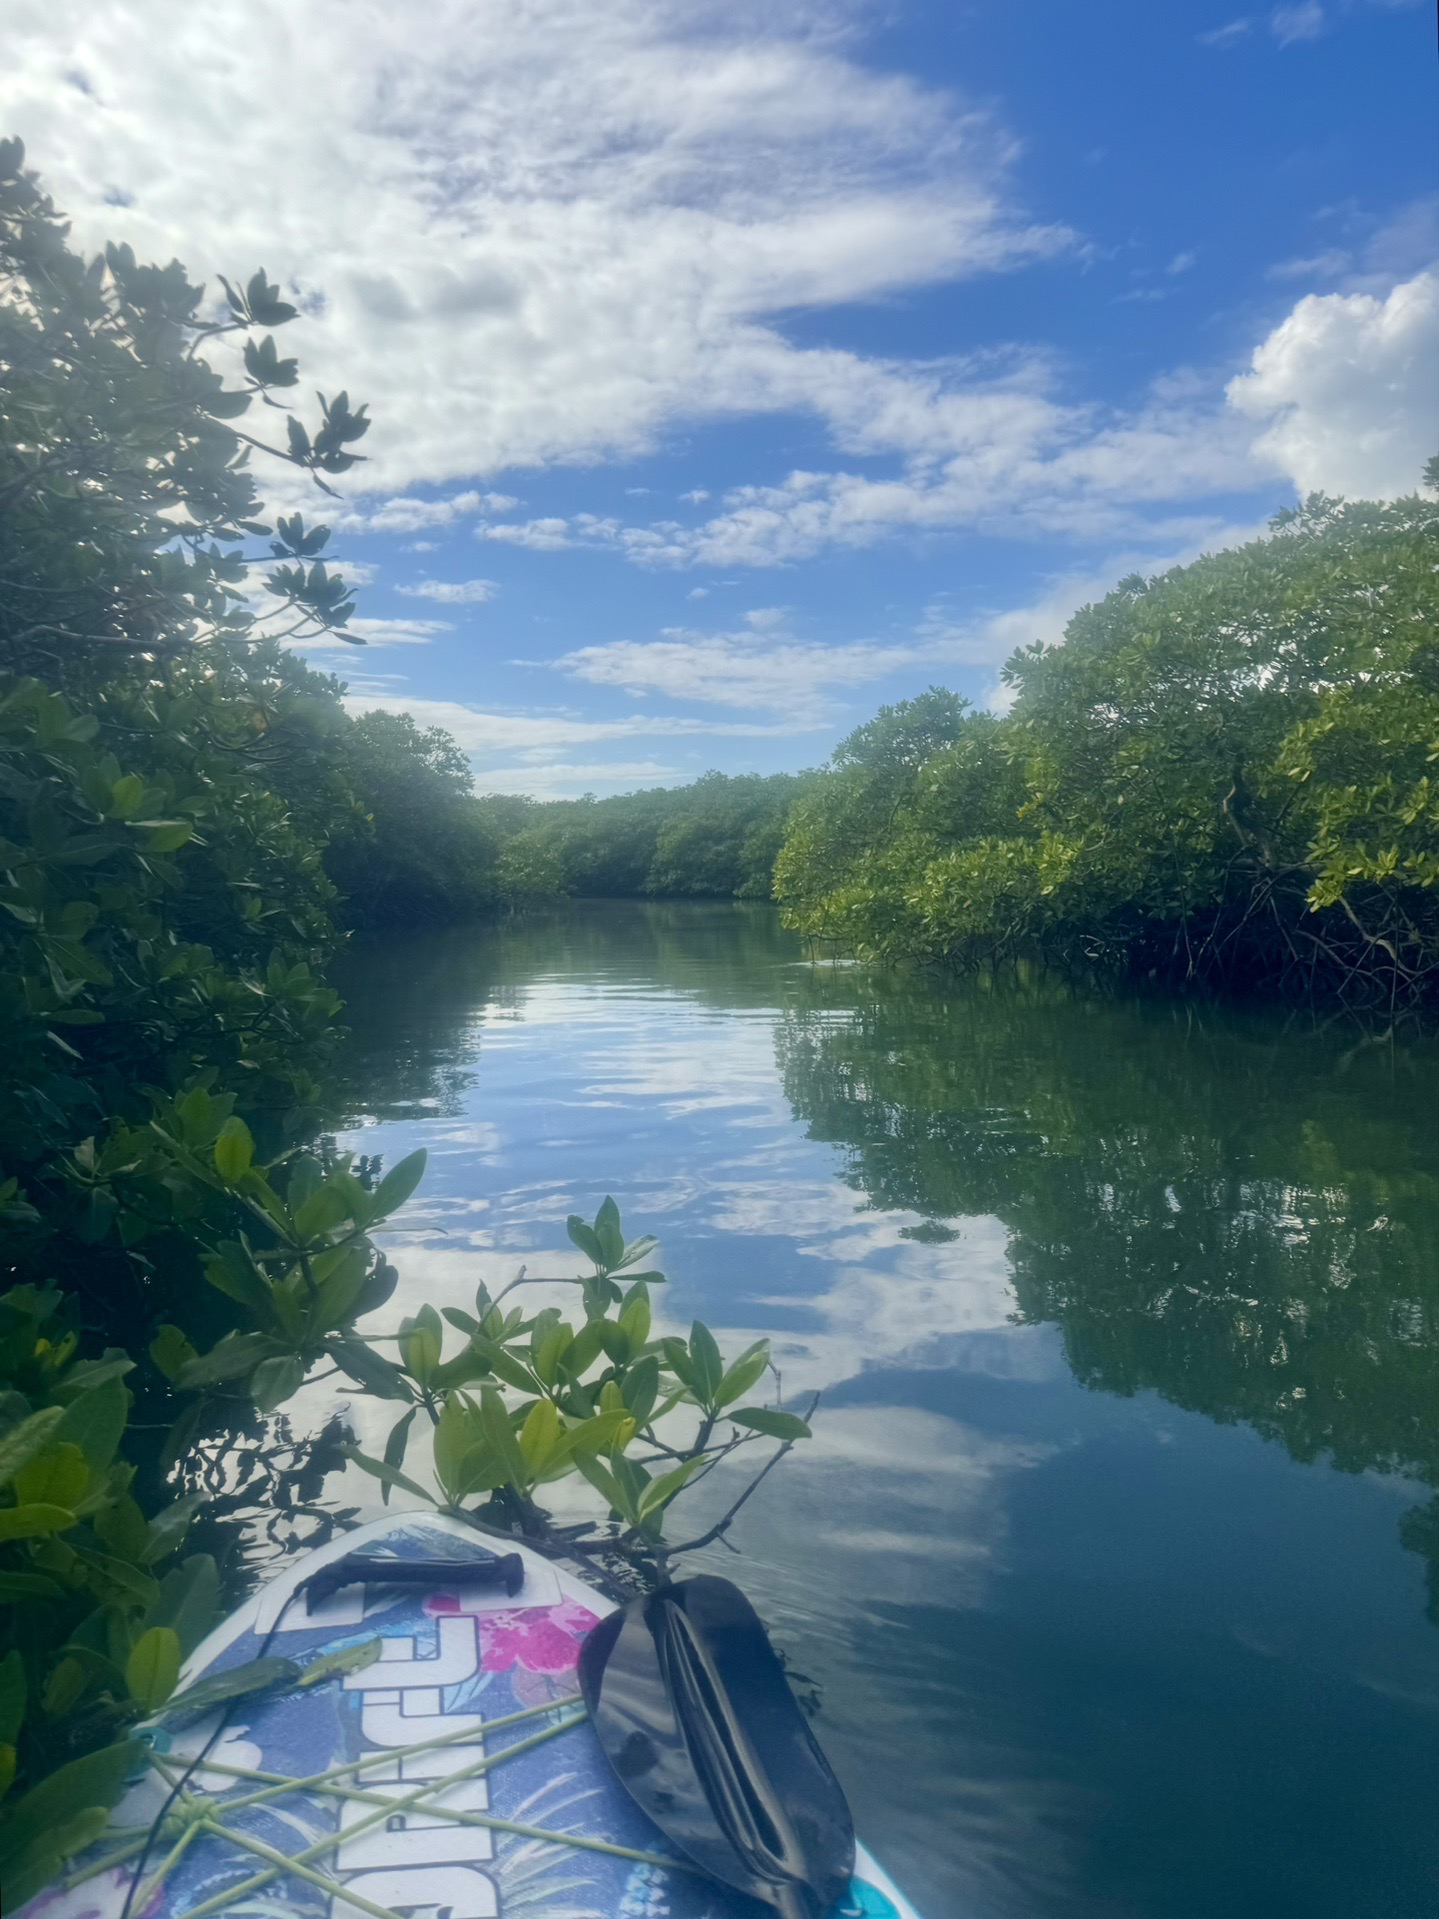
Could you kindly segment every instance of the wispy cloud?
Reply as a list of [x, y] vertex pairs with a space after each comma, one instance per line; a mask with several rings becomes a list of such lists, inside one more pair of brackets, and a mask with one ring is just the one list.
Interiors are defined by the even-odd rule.
[[[416, 620], [357, 617], [350, 620], [344, 631], [355, 636], [371, 650], [396, 646], [427, 645], [438, 636], [453, 630], [451, 622], [436, 620]], [[337, 634], [325, 634], [314, 638], [291, 643], [295, 651], [353, 653], [353, 645]]]
[[479, 604], [493, 599], [499, 590], [498, 583], [490, 579], [477, 578], [464, 581], [425, 580], [417, 584], [399, 586], [398, 591], [407, 596], [421, 598], [444, 604]]
[[1231, 47], [1249, 36], [1253, 29], [1253, 21], [1248, 17], [1239, 17], [1225, 24], [1196, 35], [1199, 44], [1213, 48], [1224, 49]]
[[[345, 704], [354, 715], [376, 710], [411, 714], [421, 727], [438, 726], [450, 733], [470, 757], [479, 790], [517, 792], [546, 797], [692, 777], [713, 759], [707, 741], [792, 739], [817, 730], [819, 723], [809, 715], [793, 715], [780, 722], [760, 720], [719, 720], [655, 713], [628, 714], [606, 719], [585, 718], [571, 711], [506, 711], [486, 709], [458, 701], [411, 696], [402, 686], [374, 676], [352, 682]], [[699, 753], [690, 764], [635, 757], [634, 749], [659, 740], [685, 744], [688, 756]], [[621, 748], [614, 760], [601, 757], [607, 745]]]
[[1286, 5], [1275, 8], [1269, 16], [1270, 31], [1282, 47], [1317, 39], [1327, 31], [1330, 23], [1323, 6], [1316, 0], [1302, 0], [1301, 4]]

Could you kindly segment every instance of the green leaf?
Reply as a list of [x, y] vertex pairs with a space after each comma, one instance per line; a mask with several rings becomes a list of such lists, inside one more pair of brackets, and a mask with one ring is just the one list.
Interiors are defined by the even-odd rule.
[[715, 1339], [708, 1328], [696, 1320], [692, 1325], [689, 1350], [695, 1373], [695, 1391], [706, 1405], [713, 1406], [723, 1372], [723, 1362]]
[[590, 1320], [564, 1349], [560, 1359], [560, 1368], [568, 1379], [579, 1381], [603, 1351], [604, 1343], [599, 1321]]
[[0, 1864], [7, 1864], [26, 1847], [95, 1807], [106, 1810], [118, 1799], [127, 1775], [140, 1756], [139, 1748], [127, 1740], [86, 1755], [57, 1769], [13, 1806], [0, 1824]]
[[135, 814], [143, 803], [146, 790], [145, 781], [139, 776], [133, 773], [116, 780], [112, 788], [108, 810], [112, 817], [119, 820], [127, 820]]
[[173, 1628], [153, 1625], [142, 1634], [131, 1651], [125, 1667], [125, 1681], [132, 1698], [148, 1712], [154, 1711], [171, 1695], [178, 1679], [181, 1661], [180, 1641]]
[[386, 1399], [406, 1399], [411, 1397], [402, 1373], [395, 1364], [377, 1352], [362, 1339], [355, 1337], [329, 1340], [326, 1347], [332, 1358], [347, 1372], [371, 1393]]
[[579, 1452], [575, 1457], [575, 1465], [580, 1474], [600, 1492], [611, 1509], [633, 1526], [640, 1525], [637, 1507], [629, 1498], [628, 1490], [622, 1486], [616, 1476], [596, 1459]]
[[567, 1451], [575, 1456], [622, 1451], [634, 1436], [636, 1422], [627, 1409], [622, 1407], [602, 1410], [567, 1431]]
[[[108, 1552], [119, 1558], [133, 1563], [142, 1561], [148, 1533], [145, 1517], [138, 1504], [133, 1498], [127, 1494], [111, 1500], [94, 1513], [91, 1521], [94, 1531]], [[103, 1491], [95, 1497], [104, 1498]]]
[[46, 1407], [24, 1419], [0, 1439], [0, 1487], [10, 1484], [26, 1463], [44, 1450], [50, 1443], [56, 1429], [65, 1414], [61, 1407]]
[[262, 1413], [272, 1412], [292, 1396], [303, 1382], [306, 1368], [302, 1359], [292, 1353], [266, 1359], [256, 1368], [250, 1379], [250, 1390], [258, 1410]]
[[532, 1360], [535, 1373], [546, 1387], [553, 1387], [557, 1379], [560, 1361], [576, 1336], [568, 1324], [561, 1322], [548, 1331], [535, 1349]]
[[624, 1402], [639, 1427], [643, 1427], [649, 1419], [658, 1396], [660, 1372], [658, 1357], [649, 1354], [627, 1370], [619, 1383]]
[[261, 1325], [268, 1327], [275, 1325], [274, 1306], [269, 1285], [258, 1269], [245, 1245], [237, 1241], [228, 1241], [221, 1244], [204, 1265], [204, 1276], [210, 1285], [248, 1308]]
[[540, 1383], [533, 1372], [507, 1350], [481, 1335], [476, 1335], [472, 1342], [474, 1349], [486, 1362], [496, 1377], [520, 1391], [534, 1394], [540, 1390]]
[[374, 1637], [323, 1655], [305, 1665], [298, 1681], [300, 1688], [309, 1688], [334, 1678], [363, 1670], [377, 1662], [382, 1654], [383, 1642], [379, 1637]]
[[0, 1510], [0, 1542], [42, 1536], [72, 1528], [78, 1523], [75, 1514], [67, 1509], [43, 1503], [38, 1503]]
[[302, 1670], [297, 1663], [286, 1658], [267, 1656], [204, 1678], [168, 1700], [164, 1715], [167, 1720], [208, 1710], [229, 1700], [292, 1685], [300, 1679]]
[[637, 1350], [646, 1344], [650, 1335], [652, 1316], [646, 1288], [632, 1289], [633, 1294], [618, 1316], [618, 1325], [625, 1335], [632, 1350]]
[[196, 1350], [181, 1328], [167, 1323], [162, 1325], [149, 1347], [150, 1357], [162, 1374], [173, 1384], [177, 1384], [184, 1368], [199, 1357]]
[[398, 1163], [380, 1182], [373, 1195], [371, 1220], [379, 1220], [397, 1211], [413, 1194], [423, 1177], [427, 1162], [427, 1152], [420, 1148]]
[[184, 1496], [172, 1503], [149, 1521], [140, 1562], [147, 1566], [153, 1565], [181, 1546], [196, 1512], [206, 1503], [204, 1494], [197, 1493]]
[[626, 1252], [618, 1207], [612, 1197], [607, 1196], [598, 1210], [594, 1224], [594, 1235], [601, 1251], [601, 1262], [606, 1269], [613, 1270], [623, 1261]]
[[54, 1432], [55, 1440], [78, 1445], [92, 1469], [98, 1473], [109, 1466], [117, 1450], [127, 1422], [130, 1395], [120, 1380], [112, 1377], [82, 1394], [67, 1407]]
[[661, 1343], [668, 1366], [686, 1388], [692, 1391], [697, 1389], [698, 1374], [691, 1360], [689, 1349], [685, 1342], [679, 1338], [666, 1337]]
[[27, 1690], [23, 1660], [20, 1651], [12, 1648], [0, 1662], [0, 1742], [13, 1747], [16, 1743], [24, 1717], [27, 1697]]
[[701, 1459], [695, 1458], [686, 1461], [671, 1471], [655, 1479], [644, 1489], [638, 1504], [639, 1518], [641, 1525], [657, 1516], [678, 1493], [703, 1463]]
[[508, 1482], [523, 1492], [527, 1485], [526, 1462], [517, 1442], [502, 1398], [498, 1391], [489, 1387], [482, 1387], [480, 1409], [484, 1436], [493, 1450]]
[[[460, 1392], [451, 1392], [447, 1396], [432, 1435], [432, 1454], [436, 1475], [449, 1501], [454, 1504], [469, 1489], [463, 1484], [462, 1470], [467, 1456], [482, 1436], [478, 1408]], [[397, 1469], [400, 1461], [385, 1461]]]
[[730, 1414], [730, 1418], [737, 1424], [769, 1436], [789, 1442], [811, 1437], [812, 1431], [808, 1424], [796, 1415], [767, 1408], [749, 1407]]
[[232, 1333], [226, 1335], [210, 1352], [185, 1363], [176, 1382], [183, 1390], [191, 1390], [250, 1374], [260, 1361], [276, 1352], [277, 1341], [268, 1335], [258, 1333], [238, 1334]]
[[[397, 1472], [403, 1465], [409, 1433], [419, 1408], [414, 1406], [403, 1414], [392, 1428], [386, 1442], [383, 1455], [384, 1465]], [[387, 1505], [391, 1486], [387, 1481], [382, 1486], [381, 1497], [382, 1503]]]
[[72, 1443], [60, 1442], [30, 1461], [14, 1478], [17, 1500], [24, 1505], [38, 1503], [73, 1509], [83, 1498], [91, 1483], [91, 1471], [80, 1448]]
[[397, 1486], [425, 1504], [433, 1506], [437, 1503], [433, 1495], [403, 1473], [374, 1459], [357, 1448], [348, 1446], [342, 1449], [344, 1456], [364, 1471], [388, 1486]]
[[530, 1477], [537, 1479], [541, 1477], [554, 1452], [561, 1442], [562, 1430], [559, 1412], [551, 1400], [540, 1399], [532, 1406], [520, 1431], [518, 1444]]
[[768, 1340], [762, 1340], [739, 1356], [724, 1373], [715, 1397], [715, 1404], [718, 1409], [732, 1404], [752, 1388], [768, 1368], [770, 1348]]
[[209, 1554], [193, 1554], [169, 1571], [160, 1583], [158, 1599], [148, 1623], [174, 1628], [184, 1653], [187, 1657], [209, 1632], [219, 1610], [220, 1584], [216, 1563]]
[[579, 1215], [570, 1215], [566, 1223], [569, 1239], [598, 1267], [603, 1266], [604, 1262], [601, 1245], [593, 1229]]
[[426, 1304], [415, 1316], [402, 1319], [398, 1344], [403, 1364], [422, 1387], [429, 1384], [440, 1362], [443, 1342], [443, 1325], [434, 1308]]
[[64, 1597], [64, 1588], [48, 1577], [35, 1573], [0, 1571], [0, 1600], [33, 1599], [58, 1599]]
[[254, 1140], [244, 1120], [233, 1114], [221, 1128], [214, 1145], [213, 1154], [216, 1171], [229, 1185], [238, 1182], [251, 1166], [254, 1154]]
[[306, 1243], [325, 1238], [350, 1217], [349, 1203], [343, 1191], [336, 1185], [326, 1183], [306, 1197], [295, 1211], [295, 1229], [298, 1239]]
[[131, 821], [132, 826], [147, 832], [146, 850], [154, 853], [163, 854], [175, 851], [187, 844], [194, 836], [195, 829], [193, 822], [186, 820], [160, 820], [156, 821]]
[[[91, 1662], [73, 1653], [61, 1658], [48, 1675], [41, 1696], [41, 1712], [49, 1719], [64, 1719], [72, 1713], [84, 1695], [91, 1682]], [[102, 1669], [108, 1669], [109, 1662], [105, 1661]]]

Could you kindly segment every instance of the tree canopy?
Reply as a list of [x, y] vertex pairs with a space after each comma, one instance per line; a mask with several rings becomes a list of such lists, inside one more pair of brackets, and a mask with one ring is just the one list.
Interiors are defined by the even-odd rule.
[[791, 926], [874, 953], [966, 964], [1027, 950], [1189, 982], [1408, 1004], [1439, 991], [1439, 504], [1416, 495], [1389, 505], [1316, 499], [1276, 520], [1268, 535], [1149, 580], [1134, 576], [1071, 620], [1063, 644], [1021, 649], [1004, 669], [1011, 710], [956, 718], [947, 744], [933, 739], [935, 694], [887, 711], [848, 740], [796, 811], [778, 862], [776, 891]]

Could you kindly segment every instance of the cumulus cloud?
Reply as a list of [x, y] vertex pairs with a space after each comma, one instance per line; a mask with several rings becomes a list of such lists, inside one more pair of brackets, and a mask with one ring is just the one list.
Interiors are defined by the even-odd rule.
[[[1008, 194], [1012, 141], [990, 116], [902, 76], [861, 67], [837, 29], [853, 24], [843, 0], [777, 0], [764, 10], [703, 0], [535, 0], [521, 8], [435, 0], [422, 13], [374, 0], [223, 0], [201, 9], [155, 0], [107, 11], [82, 0], [12, 0], [0, 105], [88, 245], [110, 236], [209, 276], [261, 264], [301, 298], [305, 373], [326, 391], [342, 385], [374, 406], [363, 483], [396, 491], [524, 464], [638, 453], [673, 419], [825, 405], [830, 375], [775, 329], [774, 315], [1007, 268], [1067, 246], [1066, 233], [1025, 219]], [[387, 525], [407, 532], [431, 524], [434, 502], [391, 501]]]
[[401, 585], [397, 590], [406, 596], [422, 598], [445, 604], [477, 604], [491, 600], [499, 590], [498, 583], [490, 579], [479, 578], [463, 581], [426, 580], [414, 585]]
[[1434, 450], [1439, 410], [1439, 275], [1428, 271], [1398, 285], [1384, 299], [1370, 294], [1309, 295], [1255, 350], [1250, 371], [1230, 382], [1228, 401], [1242, 416], [1265, 424], [1255, 443], [1255, 454], [1285, 472], [1301, 494], [1314, 490], [1359, 497], [1393, 497], [1416, 490], [1422, 465]]
[[[784, 316], [1011, 269], [1074, 247], [1072, 234], [1026, 217], [1011, 188], [1015, 142], [990, 111], [861, 61], [853, 0], [610, 0], [529, 0], [521, 7], [432, 0], [422, 14], [381, 0], [141, 0], [110, 10], [79, 0], [10, 0], [0, 105], [88, 246], [112, 236], [210, 277], [262, 265], [294, 293], [306, 317], [289, 335], [313, 383], [370, 401], [376, 418], [353, 482], [370, 490], [337, 516], [341, 530], [410, 537], [470, 523], [481, 540], [540, 553], [599, 547], [646, 566], [788, 566], [826, 550], [968, 532], [1101, 543], [1194, 541], [1220, 521], [1202, 503], [1257, 487], [1272, 470], [1391, 474], [1412, 459], [1383, 370], [1399, 349], [1366, 338], [1351, 378], [1333, 314], [1307, 351], [1305, 302], [1264, 344], [1225, 405], [1218, 375], [1166, 381], [1129, 408], [1102, 408], [1065, 395], [1053, 363], [1034, 349], [918, 363], [791, 341]], [[676, 421], [798, 413], [822, 424], [834, 451], [806, 471], [765, 474], [711, 502], [702, 487], [683, 495], [690, 523], [580, 514], [507, 519], [522, 503], [473, 479], [509, 467], [633, 456], [657, 445]], [[1201, 38], [1225, 46], [1263, 25], [1293, 41], [1328, 16], [1312, 1], [1230, 21]], [[579, 676], [667, 672], [662, 655], [593, 650]], [[744, 682], [751, 642], [734, 633], [711, 644], [718, 686]], [[427, 581], [416, 596], [460, 605], [479, 597]], [[1171, 287], [1192, 258], [1180, 252], [1156, 281]], [[1409, 360], [1394, 377], [1428, 391]], [[1385, 308], [1391, 279], [1362, 290]], [[646, 646], [690, 645], [683, 633]]]

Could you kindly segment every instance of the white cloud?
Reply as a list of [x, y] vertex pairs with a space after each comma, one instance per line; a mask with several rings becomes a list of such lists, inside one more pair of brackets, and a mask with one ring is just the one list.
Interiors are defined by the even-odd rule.
[[1314, 0], [1302, 0], [1301, 4], [1284, 5], [1273, 10], [1269, 17], [1270, 30], [1281, 46], [1317, 39], [1327, 31], [1329, 23], [1323, 7]]
[[440, 726], [452, 734], [487, 779], [487, 769], [510, 761], [532, 767], [553, 767], [568, 749], [590, 747], [602, 742], [691, 737], [787, 738], [810, 729], [800, 717], [777, 723], [715, 721], [679, 716], [632, 714], [609, 719], [582, 719], [570, 713], [538, 712], [492, 712], [455, 701], [412, 697], [400, 693], [353, 691], [345, 701], [350, 711], [357, 714], [376, 709], [410, 713], [421, 726]]
[[347, 506], [334, 517], [342, 530], [359, 530], [383, 533], [408, 533], [449, 524], [456, 519], [481, 512], [483, 496], [477, 490], [468, 490], [444, 499], [428, 501], [404, 496], [394, 497], [363, 507]]
[[[427, 645], [438, 635], [454, 630], [450, 622], [437, 620], [418, 620], [357, 617], [349, 621], [344, 631], [353, 635], [371, 649], [402, 645]], [[295, 651], [353, 651], [353, 644], [334, 634], [325, 634], [313, 638], [291, 643]]]
[[[825, 550], [965, 530], [1095, 541], [1190, 540], [1214, 520], [1194, 503], [1261, 484], [1244, 412], [1208, 384], [1172, 382], [1129, 410], [1107, 410], [1065, 397], [1047, 356], [1031, 351], [919, 363], [790, 342], [783, 316], [1010, 269], [1073, 247], [1071, 234], [1027, 219], [1010, 191], [1016, 145], [991, 114], [899, 74], [862, 65], [854, 0], [773, 0], [769, 8], [696, 0], [528, 0], [520, 7], [433, 0], [422, 13], [375, 0], [223, 0], [203, 9], [155, 0], [105, 10], [83, 0], [9, 0], [0, 107], [88, 246], [110, 235], [211, 278], [261, 265], [297, 295], [307, 317], [286, 335], [310, 384], [370, 401], [376, 421], [352, 480], [373, 495], [337, 516], [342, 529], [409, 536], [472, 520], [481, 539], [535, 551], [601, 546], [646, 565], [785, 565]], [[633, 455], [655, 446], [676, 422], [786, 413], [820, 421], [837, 451], [817, 467], [732, 491], [713, 508], [696, 487], [684, 499], [709, 514], [699, 525], [630, 525], [594, 514], [503, 520], [521, 502], [467, 481], [509, 467]], [[1313, 2], [1274, 13], [1275, 32], [1302, 37]], [[1202, 37], [1224, 45], [1249, 29], [1248, 16]], [[246, 166], [234, 165], [236, 128], [244, 128]]]
[[1247, 17], [1239, 17], [1215, 29], [1200, 33], [1196, 36], [1199, 43], [1206, 46], [1223, 49], [1233, 46], [1252, 32], [1252, 20]]
[[1267, 271], [1273, 281], [1300, 280], [1327, 282], [1336, 290], [1387, 295], [1397, 283], [1439, 262], [1439, 194], [1429, 194], [1400, 205], [1380, 221], [1351, 206], [1325, 210], [1323, 217], [1340, 220], [1349, 245], [1332, 244], [1310, 254], [1278, 262]]
[[444, 604], [476, 604], [490, 601], [499, 591], [498, 582], [481, 578], [464, 581], [425, 580], [415, 585], [400, 585], [397, 590], [406, 596], [423, 598]]
[[828, 689], [864, 685], [928, 656], [926, 647], [912, 643], [825, 645], [776, 633], [773, 629], [751, 627], [737, 632], [709, 633], [669, 627], [658, 641], [615, 642], [579, 649], [556, 662], [560, 669], [590, 683], [620, 687], [633, 695], [657, 693], [669, 699], [755, 710], [779, 711], [821, 722], [829, 712]]
[[[955, 668], [998, 667], [1016, 648], [1039, 640], [1056, 643], [1075, 609], [1108, 591], [1117, 579], [1144, 562], [1127, 553], [1114, 556], [1102, 570], [1062, 575], [1029, 604], [957, 618], [937, 601], [909, 634], [899, 638], [828, 645], [797, 637], [786, 629], [780, 609], [759, 609], [747, 615], [744, 629], [717, 633], [670, 627], [658, 641], [615, 642], [576, 650], [554, 663], [559, 669], [591, 683], [620, 687], [634, 695], [655, 694], [672, 700], [787, 714], [821, 724], [837, 716], [833, 694], [912, 669], [915, 678], [943, 676]], [[1164, 558], [1163, 566], [1195, 555], [1187, 551]]]
[[[1068, 246], [1066, 233], [1028, 221], [1007, 194], [1013, 143], [990, 115], [902, 76], [858, 64], [848, 0], [777, 0], [767, 9], [696, 0], [534, 0], [522, 7], [433, 0], [422, 12], [372, 0], [222, 0], [200, 9], [160, 0], [101, 10], [86, 0], [13, 0], [7, 11], [0, 117], [23, 138], [86, 246], [111, 235], [210, 278], [260, 265], [300, 295], [308, 319], [286, 339], [301, 356], [305, 382], [371, 402], [375, 419], [356, 482], [395, 491], [520, 465], [639, 452], [674, 419], [827, 405], [837, 361], [786, 342], [773, 316], [1009, 268]], [[436, 502], [399, 500], [382, 510], [392, 531], [431, 526]]]
[[1312, 490], [1363, 497], [1392, 497], [1416, 490], [1423, 463], [1434, 452], [1439, 420], [1439, 275], [1425, 272], [1399, 285], [1383, 300], [1370, 294], [1307, 295], [1254, 352], [1251, 370], [1230, 382], [1227, 397], [1238, 413], [1266, 424], [1255, 443], [1255, 453], [1287, 474], [1302, 495]]
[[476, 537], [540, 551], [561, 550], [576, 543], [567, 520], [557, 517], [547, 517], [523, 522], [484, 524], [474, 529]]
[[477, 777], [477, 790], [483, 793], [518, 794], [540, 800], [577, 797], [589, 791], [601, 794], [630, 791], [646, 786], [673, 785], [693, 776], [693, 770], [653, 758], [641, 760], [524, 762], [486, 766]]

